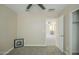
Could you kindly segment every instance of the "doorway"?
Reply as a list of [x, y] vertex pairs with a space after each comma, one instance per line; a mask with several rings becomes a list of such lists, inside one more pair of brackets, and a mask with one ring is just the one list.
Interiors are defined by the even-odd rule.
[[56, 46], [56, 19], [49, 19], [51, 20], [47, 20], [46, 23], [46, 45], [49, 46]]
[[57, 47], [63, 52], [64, 52], [64, 16], [62, 14], [61, 16], [55, 19], [51, 20], [47, 20], [46, 23], [46, 44], [50, 46], [51, 45], [53, 45]]

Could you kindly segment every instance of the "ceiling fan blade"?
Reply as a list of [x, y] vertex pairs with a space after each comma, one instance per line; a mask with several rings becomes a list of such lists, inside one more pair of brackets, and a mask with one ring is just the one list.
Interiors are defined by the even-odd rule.
[[39, 6], [43, 9], [47, 9], [42, 5], [44, 4], [38, 4], [38, 6]]
[[32, 5], [33, 4], [29, 4], [27, 7], [27, 9], [30, 9]]

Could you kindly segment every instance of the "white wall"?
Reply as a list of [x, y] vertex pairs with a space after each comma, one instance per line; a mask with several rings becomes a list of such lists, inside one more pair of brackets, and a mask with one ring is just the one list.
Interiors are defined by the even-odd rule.
[[62, 15], [57, 19], [56, 23], [57, 22], [56, 28], [57, 26], [56, 34], [57, 39], [56, 37], [57, 40], [56, 41], [56, 45], [63, 53], [63, 49], [64, 37], [64, 16]]
[[[34, 12], [30, 11], [32, 12], [27, 12], [19, 14], [18, 17], [18, 22], [17, 20], [18, 24], [17, 27], [18, 25], [17, 30], [17, 38], [24, 38], [24, 42], [26, 46], [43, 46], [47, 44], [45, 42], [46, 38], [46, 34], [45, 36], [46, 32], [46, 27], [45, 29], [46, 23], [46, 19], [53, 19], [53, 16], [49, 13], [42, 11], [38, 12], [40, 11], [35, 12], [34, 10]], [[50, 15], [51, 15], [51, 16], [50, 17]]]
[[4, 6], [5, 5], [0, 5], [0, 54], [2, 54], [9, 50], [10, 48], [14, 47], [14, 40], [16, 37], [16, 21], [17, 23], [16, 18], [17, 16], [15, 12], [14, 12], [10, 9]]
[[71, 34], [72, 30], [71, 32], [72, 28], [71, 25], [72, 27], [71, 23], [72, 25], [71, 19], [72, 21], [71, 16], [72, 11], [77, 10], [75, 9], [79, 9], [79, 5], [75, 4], [77, 5], [72, 4], [74, 5], [70, 5], [65, 8], [59, 15], [59, 16], [64, 15], [64, 34], [65, 32], [64, 37], [64, 42], [65, 40], [64, 45], [64, 50], [67, 54], [71, 54], [72, 48], [71, 49], [72, 44], [71, 46], [72, 42], [71, 44], [72, 40], [72, 32]]

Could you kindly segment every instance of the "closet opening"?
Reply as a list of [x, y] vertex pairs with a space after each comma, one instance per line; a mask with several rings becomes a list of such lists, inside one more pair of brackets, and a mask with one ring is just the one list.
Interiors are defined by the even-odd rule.
[[75, 55], [79, 55], [79, 10], [77, 10], [73, 12], [72, 15], [72, 54]]

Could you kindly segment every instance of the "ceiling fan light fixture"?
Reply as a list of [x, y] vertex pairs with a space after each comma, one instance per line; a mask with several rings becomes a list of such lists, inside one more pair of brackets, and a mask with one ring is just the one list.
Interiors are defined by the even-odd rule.
[[[39, 8], [40, 7], [43, 11], [44, 10], [46, 9], [43, 4], [37, 4]], [[33, 5], [34, 4], [30, 4], [26, 7], [26, 11], [29, 11], [30, 9]]]

